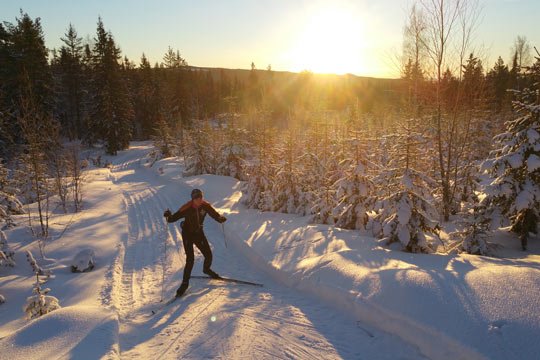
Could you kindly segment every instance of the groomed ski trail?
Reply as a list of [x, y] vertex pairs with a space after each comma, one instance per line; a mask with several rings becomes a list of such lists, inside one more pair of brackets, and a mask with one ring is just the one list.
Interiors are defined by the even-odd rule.
[[[265, 288], [192, 279], [187, 294], [154, 316], [150, 312], [160, 305], [162, 273], [166, 271], [164, 302], [171, 297], [180, 283], [185, 262], [178, 223], [169, 225], [169, 233], [162, 215], [166, 207], [174, 211], [189, 198], [189, 190], [187, 186], [169, 181], [140, 166], [140, 160], [151, 150], [147, 144], [139, 144], [113, 158], [111, 173], [114, 183], [124, 195], [125, 209], [128, 215], [127, 238], [123, 243], [110, 278], [110, 306], [118, 313], [119, 323], [120, 357], [126, 359], [368, 359], [418, 359], [423, 357], [416, 348], [391, 335], [367, 327], [337, 309], [328, 306], [304, 293], [285, 287], [252, 266], [232, 247], [225, 248], [220, 225], [208, 218], [204, 225], [214, 255], [213, 268], [223, 276], [264, 283]], [[202, 275], [202, 255], [195, 249], [195, 263], [192, 275]], [[163, 258], [164, 239], [167, 239], [167, 257]]]

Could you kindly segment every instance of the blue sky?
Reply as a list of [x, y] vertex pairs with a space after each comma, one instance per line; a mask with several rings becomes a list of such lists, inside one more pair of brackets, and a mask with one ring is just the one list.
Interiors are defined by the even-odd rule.
[[[256, 0], [143, 1], [99, 0], [89, 1], [45, 0], [1, 0], [0, 5], [0, 20], [14, 22], [21, 8], [31, 16], [41, 18], [47, 46], [52, 48], [61, 46], [60, 39], [71, 21], [81, 36], [94, 36], [98, 14], [102, 16], [106, 29], [111, 30], [124, 54], [137, 63], [143, 50], [152, 63], [160, 61], [168, 46], [178, 49], [190, 64], [202, 66], [248, 68], [253, 60], [259, 69], [271, 64], [273, 69], [298, 71], [307, 68], [317, 72], [351, 72], [359, 75], [378, 76], [396, 76], [396, 68], [389, 55], [400, 51], [402, 39], [402, 29], [405, 19], [405, 10], [412, 0], [336, 0], [332, 1]], [[508, 62], [513, 39], [518, 35], [525, 35], [533, 45], [540, 47], [540, 32], [536, 26], [540, 12], [540, 0], [484, 0], [483, 20], [476, 34], [476, 42], [490, 68], [499, 54]]]

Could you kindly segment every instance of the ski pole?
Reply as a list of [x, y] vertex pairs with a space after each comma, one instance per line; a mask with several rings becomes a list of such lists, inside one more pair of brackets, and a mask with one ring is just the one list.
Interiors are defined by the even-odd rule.
[[167, 244], [169, 233], [168, 223], [167, 219], [165, 219], [166, 225], [166, 234], [164, 238], [164, 252], [162, 260], [162, 279], [161, 296], [161, 300], [159, 301], [163, 301], [164, 297], [164, 286], [165, 278], [166, 266], [165, 268], [166, 260]]
[[222, 229], [224, 240], [225, 246], [227, 249], [227, 244], [225, 232], [224, 227], [224, 223], [220, 224], [222, 225]]

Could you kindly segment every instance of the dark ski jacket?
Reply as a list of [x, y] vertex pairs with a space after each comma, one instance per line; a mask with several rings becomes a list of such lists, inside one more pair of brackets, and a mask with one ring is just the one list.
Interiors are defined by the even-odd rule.
[[222, 218], [217, 212], [211, 205], [210, 203], [203, 201], [201, 205], [198, 209], [193, 206], [193, 202], [191, 200], [185, 204], [176, 212], [167, 218], [168, 223], [174, 222], [182, 218], [185, 218], [185, 220], [182, 224], [182, 230], [185, 232], [195, 234], [203, 231], [203, 224], [206, 214], [209, 214], [212, 218], [218, 222], [222, 223]]

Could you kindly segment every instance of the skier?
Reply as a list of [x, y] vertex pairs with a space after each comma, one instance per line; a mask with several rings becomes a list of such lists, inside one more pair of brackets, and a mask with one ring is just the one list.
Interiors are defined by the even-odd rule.
[[218, 279], [221, 277], [210, 268], [212, 261], [212, 253], [207, 239], [203, 230], [203, 222], [207, 213], [215, 220], [220, 223], [226, 222], [226, 218], [222, 216], [207, 202], [203, 200], [203, 192], [199, 189], [194, 189], [191, 193], [192, 200], [183, 205], [176, 213], [172, 214], [168, 208], [163, 214], [169, 223], [174, 222], [182, 218], [186, 218], [181, 223], [183, 243], [186, 256], [186, 264], [184, 270], [182, 283], [176, 292], [176, 297], [182, 296], [188, 288], [190, 276], [194, 262], [194, 254], [193, 245], [195, 244], [204, 256], [203, 272], [213, 278]]

